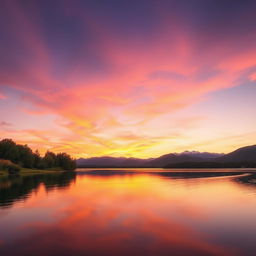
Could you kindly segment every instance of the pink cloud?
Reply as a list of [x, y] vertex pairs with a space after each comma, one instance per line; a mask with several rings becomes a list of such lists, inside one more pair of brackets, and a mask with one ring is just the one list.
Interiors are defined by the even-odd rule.
[[0, 93], [0, 100], [6, 99], [6, 96]]
[[[35, 114], [53, 113], [63, 118], [65, 128], [69, 129], [73, 136], [78, 141], [85, 138], [105, 147], [113, 147], [117, 145], [112, 141], [104, 140], [94, 135], [108, 130], [115, 129], [121, 133], [125, 127], [129, 130], [133, 126], [146, 127], [146, 123], [164, 114], [175, 113], [200, 101], [206, 94], [239, 85], [246, 79], [245, 72], [256, 65], [255, 47], [248, 43], [248, 48], [239, 47], [240, 41], [251, 41], [252, 35], [246, 35], [241, 39], [236, 40], [232, 37], [221, 40], [217, 37], [214, 43], [210, 42], [201, 49], [201, 41], [211, 38], [215, 36], [207, 33], [198, 35], [198, 40], [188, 27], [177, 15], [170, 18], [164, 15], [148, 40], [141, 36], [120, 35], [109, 25], [108, 21], [103, 22], [104, 18], [87, 15], [75, 8], [71, 13], [75, 12], [83, 28], [89, 30], [93, 38], [87, 49], [82, 42], [79, 46], [81, 55], [77, 59], [74, 65], [68, 65], [68, 72], [62, 71], [63, 77], [56, 76], [54, 62], [51, 52], [42, 33], [40, 25], [32, 22], [34, 15], [28, 15], [25, 10], [12, 3], [8, 3], [9, 12], [15, 17], [10, 24], [11, 33], [19, 42], [31, 57], [17, 64], [16, 68], [0, 70], [0, 82], [6, 90], [14, 88], [20, 93], [25, 100], [31, 102], [34, 107], [25, 111]], [[90, 66], [90, 60], [86, 61], [86, 54], [89, 49], [106, 67], [99, 66], [94, 72]], [[147, 128], [149, 133], [154, 133], [153, 129]], [[254, 75], [250, 75], [250, 79], [254, 80]], [[161, 135], [166, 138], [166, 133]]]
[[251, 74], [249, 78], [250, 78], [251, 81], [255, 81], [256, 79], [256, 73], [252, 73], [254, 74]]

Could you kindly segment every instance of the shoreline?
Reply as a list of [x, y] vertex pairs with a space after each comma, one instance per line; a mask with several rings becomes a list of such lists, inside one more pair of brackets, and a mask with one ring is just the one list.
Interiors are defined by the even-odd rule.
[[[20, 176], [22, 177], [26, 176], [30, 176], [42, 174], [53, 174], [67, 172], [67, 170], [60, 169], [56, 168], [52, 169], [48, 169], [42, 170], [44, 169], [36, 169], [22, 168], [20, 172], [16, 174], [18, 175], [16, 176]], [[8, 175], [10, 174], [6, 171], [4, 171], [0, 170], [0, 178], [3, 177], [11, 176], [13, 175]]]

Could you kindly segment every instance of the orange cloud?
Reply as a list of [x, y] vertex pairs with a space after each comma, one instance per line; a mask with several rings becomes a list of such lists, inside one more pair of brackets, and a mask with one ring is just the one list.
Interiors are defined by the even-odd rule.
[[[142, 156], [144, 146], [149, 148], [162, 143], [161, 138], [165, 138], [175, 133], [175, 129], [159, 134], [155, 127], [147, 125], [164, 116], [168, 116], [161, 124], [166, 126], [178, 124], [181, 118], [177, 117], [169, 118], [179, 112], [201, 101], [207, 94], [240, 85], [247, 80], [247, 72], [256, 65], [255, 46], [250, 43], [254, 37], [249, 33], [235, 40], [233, 35], [222, 40], [218, 36], [205, 31], [199, 32], [198, 36], [191, 32], [190, 25], [180, 19], [179, 15], [168, 15], [165, 10], [161, 9], [162, 18], [159, 18], [155, 28], [152, 33], [146, 36], [118, 32], [108, 19], [86, 11], [86, 16], [79, 8], [71, 9], [76, 13], [81, 39], [68, 55], [66, 51], [61, 51], [62, 47], [68, 47], [66, 41], [58, 41], [59, 47], [52, 49], [49, 42], [56, 43], [43, 34], [43, 29], [36, 17], [38, 10], [34, 5], [34, 13], [28, 14], [25, 8], [14, 3], [6, 3], [6, 8], [12, 17], [9, 29], [11, 36], [17, 40], [28, 57], [25, 62], [23, 58], [14, 58], [11, 69], [6, 68], [0, 71], [0, 83], [5, 91], [15, 90], [20, 94], [24, 101], [32, 103], [32, 108], [25, 111], [37, 114], [53, 114], [63, 121], [56, 125], [68, 130], [68, 136], [63, 136], [60, 140], [64, 149], [69, 148], [72, 153], [77, 156], [84, 153], [77, 151], [87, 147], [85, 154], [98, 155], [113, 152], [127, 152], [121, 144], [127, 144], [128, 138], [117, 135], [124, 133], [138, 134], [136, 145], [141, 149], [129, 149], [129, 154], [136, 156]], [[143, 138], [154, 138], [154, 143], [148, 142]], [[245, 42], [247, 47], [239, 47], [240, 42]], [[216, 36], [216, 41], [211, 41], [212, 36]], [[90, 35], [87, 43], [86, 34]], [[48, 146], [52, 147], [51, 143], [46, 142]], [[254, 79], [254, 75], [250, 75], [250, 79]], [[156, 8], [156, 14], [161, 10]], [[202, 47], [204, 41], [208, 42]], [[134, 146], [133, 141], [130, 146]]]

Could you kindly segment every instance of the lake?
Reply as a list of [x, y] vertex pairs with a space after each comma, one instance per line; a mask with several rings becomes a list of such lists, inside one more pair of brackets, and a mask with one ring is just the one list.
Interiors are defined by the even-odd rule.
[[0, 255], [135, 255], [182, 255], [186, 256], [215, 255], [255, 255], [256, 247], [256, 173], [249, 170], [200, 170], [124, 169], [103, 169], [87, 170], [78, 169], [76, 173], [67, 173], [42, 175], [22, 177], [0, 177]]

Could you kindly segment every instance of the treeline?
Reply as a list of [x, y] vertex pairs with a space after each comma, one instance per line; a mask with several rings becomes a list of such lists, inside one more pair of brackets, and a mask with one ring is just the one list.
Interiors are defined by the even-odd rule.
[[164, 167], [165, 168], [206, 168], [256, 168], [256, 162], [246, 161], [243, 161], [239, 162], [182, 162], [178, 163], [170, 164]]
[[64, 153], [58, 153], [56, 154], [52, 152], [47, 151], [44, 156], [40, 156], [38, 151], [33, 152], [32, 149], [25, 145], [16, 144], [13, 140], [9, 139], [4, 139], [0, 141], [0, 159], [10, 160], [12, 162], [22, 167], [27, 168], [45, 169], [50, 168], [58, 167], [64, 170], [74, 170], [76, 167], [76, 161], [69, 156], [68, 154]]

